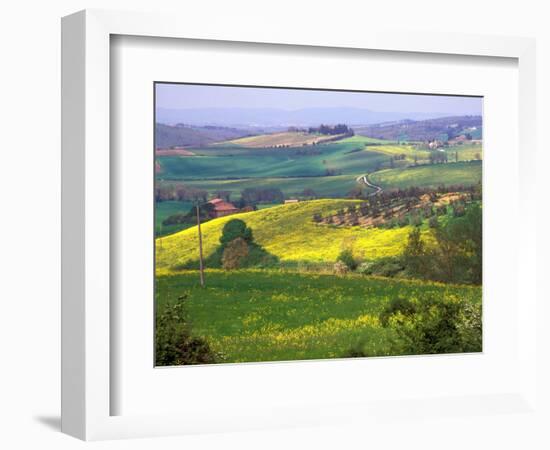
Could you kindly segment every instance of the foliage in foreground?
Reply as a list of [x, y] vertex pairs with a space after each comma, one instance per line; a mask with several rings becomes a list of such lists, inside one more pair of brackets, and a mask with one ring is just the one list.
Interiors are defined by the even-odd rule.
[[219, 362], [220, 358], [211, 349], [208, 343], [203, 339], [191, 336], [189, 328], [185, 320], [184, 303], [180, 301], [179, 303], [162, 305], [156, 312], [156, 317], [155, 340], [156, 349], [155, 353], [156, 365], [161, 366], [200, 364], [208, 364]]
[[395, 328], [398, 338], [397, 345], [404, 354], [431, 354], [477, 352], [482, 351], [482, 333], [481, 304], [471, 304], [455, 298], [447, 298], [439, 299], [431, 296], [420, 300], [410, 300], [399, 297], [393, 299], [380, 315], [380, 320], [383, 326]]
[[[425, 344], [419, 345], [417, 351], [411, 351], [399, 330], [402, 324], [397, 321], [398, 314], [389, 314], [387, 321], [381, 316], [393, 299], [402, 298], [416, 305], [425, 299], [434, 298], [446, 303], [461, 300], [458, 329], [463, 336], [470, 335], [470, 339], [481, 339], [481, 330], [474, 325], [479, 322], [469, 310], [480, 311], [481, 299], [481, 287], [449, 285], [425, 281], [370, 277], [349, 273], [338, 275], [288, 272], [273, 270], [238, 269], [229, 271], [209, 269], [206, 273], [206, 288], [200, 288], [198, 272], [192, 271], [158, 276], [157, 300], [159, 305], [172, 304], [182, 295], [187, 295], [185, 306], [187, 315], [192, 321], [192, 334], [208, 343], [211, 350], [217, 354], [223, 353], [223, 362], [278, 361], [349, 357], [353, 349], [356, 356], [385, 356], [422, 353], [430, 350]], [[431, 310], [415, 309], [415, 317], [420, 321], [419, 311], [428, 318], [439, 311], [435, 305]], [[423, 330], [417, 320], [411, 330], [420, 335], [428, 335], [429, 328]], [[426, 323], [437, 323], [435, 319]]]
[[481, 284], [482, 280], [482, 213], [481, 206], [477, 204], [471, 204], [463, 217], [459, 217], [444, 224], [438, 224], [430, 230], [434, 239], [431, 245], [426, 244], [418, 228], [411, 230], [407, 243], [402, 256], [402, 261], [410, 275], [421, 278], [450, 283], [464, 283]]

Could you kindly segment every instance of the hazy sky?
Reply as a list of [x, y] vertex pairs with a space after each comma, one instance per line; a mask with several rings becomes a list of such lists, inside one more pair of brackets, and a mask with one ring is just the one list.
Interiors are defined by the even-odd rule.
[[289, 110], [316, 107], [354, 107], [383, 112], [405, 112], [442, 113], [450, 115], [482, 115], [482, 99], [477, 97], [460, 97], [446, 96], [351, 92], [285, 89], [190, 85], [176, 84], [156, 84], [156, 106], [160, 108], [182, 109], [195, 108], [277, 108]]

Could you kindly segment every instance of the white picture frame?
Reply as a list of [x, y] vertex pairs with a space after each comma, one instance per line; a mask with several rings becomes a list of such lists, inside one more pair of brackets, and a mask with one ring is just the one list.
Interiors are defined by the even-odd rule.
[[[210, 28], [204, 21], [167, 15], [88, 10], [65, 17], [62, 23], [62, 174], [62, 430], [66, 433], [87, 440], [157, 436], [203, 432], [245, 430], [273, 427], [319, 424], [378, 417], [394, 418], [393, 403], [374, 402], [370, 404], [349, 402], [331, 406], [329, 413], [316, 405], [304, 405], [300, 408], [280, 407], [268, 414], [255, 411], [231, 413], [232, 405], [220, 405], [219, 410], [201, 414], [170, 414], [112, 415], [111, 394], [115, 388], [110, 376], [112, 322], [110, 318], [111, 273], [110, 269], [111, 183], [116, 174], [111, 172], [109, 148], [111, 144], [110, 121], [110, 40], [113, 35], [281, 44], [342, 49], [365, 49], [381, 51], [511, 58], [517, 60], [519, 77], [518, 120], [519, 146], [523, 149], [519, 163], [518, 206], [522, 219], [518, 229], [535, 229], [534, 186], [536, 131], [535, 43], [532, 39], [427, 33], [423, 34], [376, 30], [341, 33], [331, 36], [313, 26], [307, 30], [249, 27], [236, 29], [229, 24]], [[522, 300], [518, 310], [518, 350], [521, 364], [516, 391], [487, 396], [477, 395], [461, 398], [427, 398], [408, 403], [404, 410], [413, 415], [425, 409], [440, 408], [442, 415], [496, 414], [504, 408], [522, 414], [536, 414], [542, 406], [537, 401], [536, 328], [537, 317], [536, 266], [536, 236], [526, 231], [514, 251], [523, 263], [518, 270], [518, 282], [522, 287]]]

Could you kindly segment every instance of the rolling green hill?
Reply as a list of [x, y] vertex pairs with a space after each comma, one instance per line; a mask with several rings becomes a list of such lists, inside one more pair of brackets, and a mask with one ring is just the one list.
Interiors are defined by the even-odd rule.
[[230, 147], [214, 147], [199, 149], [190, 149], [196, 156], [161, 156], [157, 158], [162, 168], [162, 173], [158, 177], [167, 180], [227, 179], [235, 179], [255, 177], [300, 177], [323, 176], [329, 173], [339, 175], [349, 175], [373, 172], [389, 161], [390, 156], [374, 151], [369, 151], [369, 145], [376, 143], [371, 139], [359, 136], [355, 136], [338, 141], [314, 146], [296, 147], [277, 149]]
[[381, 145], [379, 146], [374, 146], [368, 147], [368, 151], [374, 151], [394, 157], [404, 155], [406, 160], [410, 162], [414, 161], [415, 156], [418, 161], [424, 160], [428, 160], [430, 153], [428, 150], [424, 150], [418, 149], [412, 145]]
[[370, 178], [372, 182], [386, 189], [393, 188], [405, 188], [413, 186], [420, 187], [430, 187], [435, 188], [443, 184], [448, 186], [460, 184], [471, 185], [479, 183], [482, 177], [482, 165], [481, 161], [474, 161], [470, 162], [464, 162], [443, 164], [425, 165], [400, 169], [386, 169], [372, 174]]
[[[351, 227], [340, 228], [327, 225], [317, 225], [311, 220], [314, 213], [327, 214], [360, 202], [355, 200], [333, 200], [325, 199], [282, 205], [267, 209], [220, 218], [209, 221], [202, 226], [205, 258], [214, 253], [219, 244], [222, 228], [231, 219], [238, 218], [245, 221], [253, 231], [255, 241], [267, 251], [279, 258], [282, 263], [292, 264], [305, 263], [333, 263], [344, 245], [353, 244], [354, 252], [360, 257], [371, 259], [399, 254], [407, 240], [410, 227], [390, 229]], [[177, 269], [183, 265], [198, 260], [198, 241], [197, 228], [193, 227], [156, 240], [156, 259], [157, 267], [160, 271]]]

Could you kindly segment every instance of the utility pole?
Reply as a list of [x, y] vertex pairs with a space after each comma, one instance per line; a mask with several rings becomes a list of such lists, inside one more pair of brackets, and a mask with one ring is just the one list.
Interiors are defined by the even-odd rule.
[[204, 274], [203, 254], [202, 243], [202, 238], [200, 218], [200, 214], [199, 203], [197, 203], [196, 206], [196, 211], [198, 231], [199, 243], [199, 261], [200, 277], [200, 281], [201, 287], [205, 287]]

